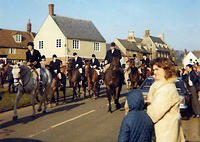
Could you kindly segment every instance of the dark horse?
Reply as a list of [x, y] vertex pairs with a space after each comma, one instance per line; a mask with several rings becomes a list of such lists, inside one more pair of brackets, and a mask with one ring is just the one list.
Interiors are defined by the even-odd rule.
[[134, 60], [130, 60], [130, 71], [131, 69], [129, 76], [131, 84], [131, 88], [135, 89], [136, 88], [137, 88], [141, 79], [141, 77], [138, 69], [135, 65]]
[[[91, 68], [90, 63], [88, 60], [85, 64], [85, 73], [87, 80], [88, 92], [90, 97], [96, 99], [96, 91], [98, 91], [98, 95], [99, 95], [100, 87], [98, 76], [97, 71], [96, 73], [95, 69]], [[93, 94], [94, 95], [90, 96], [90, 92], [91, 88], [93, 92]]]
[[3, 88], [4, 88], [4, 82], [7, 76], [6, 74], [8, 69], [9, 69], [10, 65], [9, 62], [8, 64], [4, 64], [2, 68], [0, 70], [0, 87]]
[[[82, 79], [81, 75], [78, 69], [76, 68], [72, 68], [72, 60], [69, 60], [67, 68], [67, 74], [69, 81], [70, 87], [74, 88], [73, 89], [73, 99], [77, 99], [80, 98], [80, 87], [81, 89], [80, 82], [82, 81], [82, 85], [84, 93], [84, 98], [86, 94], [86, 86], [84, 84], [84, 80], [83, 82]], [[77, 95], [76, 90], [78, 86], [78, 89], [79, 95]]]
[[145, 64], [141, 64], [141, 68], [140, 66], [141, 72], [141, 82], [142, 82], [147, 78], [150, 76], [151, 76], [151, 71]]
[[109, 106], [108, 111], [112, 113], [111, 103], [112, 97], [114, 100], [114, 102], [116, 106], [116, 109], [120, 109], [120, 105], [119, 101], [120, 93], [122, 86], [123, 81], [122, 80], [123, 76], [122, 78], [122, 72], [120, 70], [119, 64], [119, 59], [114, 57], [112, 60], [112, 61], [109, 68], [106, 70], [105, 75], [105, 81], [107, 96], [109, 102]]

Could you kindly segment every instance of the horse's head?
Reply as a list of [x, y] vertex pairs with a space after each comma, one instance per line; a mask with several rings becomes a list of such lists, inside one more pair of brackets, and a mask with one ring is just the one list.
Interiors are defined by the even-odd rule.
[[119, 68], [120, 63], [120, 59], [116, 57], [113, 57], [112, 61], [110, 65], [111, 69], [114, 70], [118, 70]]
[[21, 68], [20, 70], [21, 65], [22, 64], [18, 63], [14, 65], [12, 71], [13, 76], [14, 80], [14, 86], [17, 86], [19, 84], [20, 74]]

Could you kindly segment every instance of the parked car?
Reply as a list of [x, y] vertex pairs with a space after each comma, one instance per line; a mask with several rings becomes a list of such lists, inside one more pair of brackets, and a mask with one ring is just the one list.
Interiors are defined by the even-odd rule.
[[[186, 94], [187, 92], [185, 87], [184, 86], [183, 80], [180, 78], [178, 78], [175, 84], [178, 92], [182, 101], [180, 105], [180, 109], [181, 113], [187, 111], [188, 107], [188, 105], [186, 103], [185, 99], [187, 94]], [[143, 94], [144, 99], [146, 102], [148, 92], [149, 92], [150, 87], [153, 83], [154, 82], [154, 78], [152, 76], [147, 78], [146, 78], [139, 88], [139, 90], [141, 90]]]

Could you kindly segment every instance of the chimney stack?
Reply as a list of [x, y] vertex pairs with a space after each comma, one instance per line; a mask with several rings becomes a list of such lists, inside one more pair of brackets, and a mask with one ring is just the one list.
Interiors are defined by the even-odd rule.
[[128, 40], [133, 40], [134, 38], [134, 31], [131, 30], [129, 33], [128, 38]]
[[49, 15], [52, 15], [53, 17], [54, 13], [54, 4], [50, 4], [48, 5], [49, 9]]
[[150, 35], [150, 30], [145, 30], [145, 36], [143, 37], [149, 37]]
[[159, 34], [158, 36], [163, 42], [164, 40], [164, 34], [162, 33], [163, 34]]
[[29, 18], [27, 25], [27, 32], [30, 33], [31, 33], [31, 23]]

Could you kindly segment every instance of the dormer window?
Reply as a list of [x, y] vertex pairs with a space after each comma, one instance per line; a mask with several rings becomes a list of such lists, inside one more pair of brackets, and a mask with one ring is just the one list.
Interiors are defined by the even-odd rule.
[[16, 42], [21, 42], [22, 40], [22, 35], [18, 34], [17, 33], [15, 38]]

